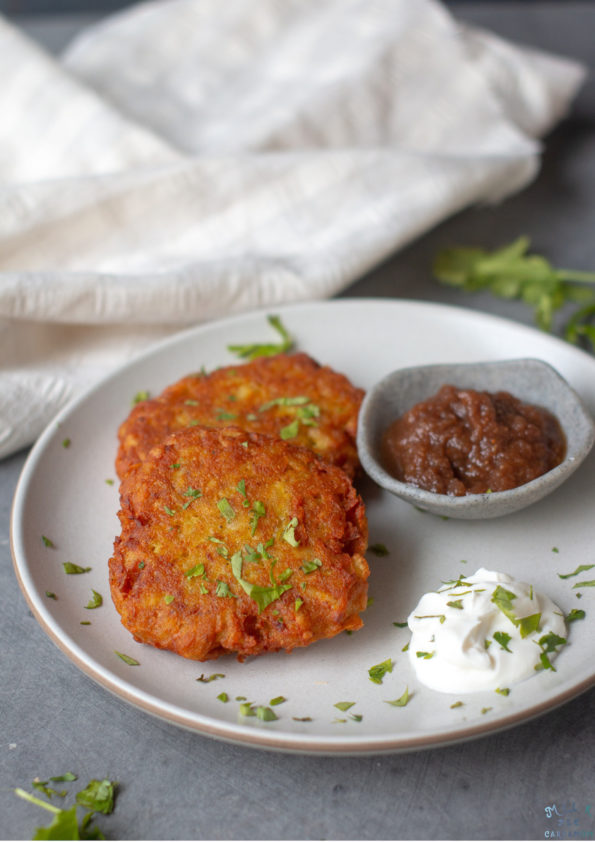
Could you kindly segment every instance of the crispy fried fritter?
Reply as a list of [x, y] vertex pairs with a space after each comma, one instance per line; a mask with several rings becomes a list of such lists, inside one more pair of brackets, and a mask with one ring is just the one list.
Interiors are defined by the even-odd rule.
[[132, 464], [145, 459], [152, 447], [162, 441], [168, 433], [193, 425], [220, 427], [232, 425], [254, 432], [275, 436], [309, 448], [322, 458], [342, 468], [353, 478], [359, 463], [355, 442], [358, 410], [364, 393], [352, 385], [347, 378], [327, 367], [322, 367], [305, 353], [260, 358], [252, 362], [225, 367], [208, 374], [196, 374], [185, 377], [164, 390], [159, 397], [137, 404], [119, 430], [120, 445], [116, 462], [117, 475], [123, 477]]
[[358, 613], [366, 609], [368, 566], [363, 554], [367, 544], [367, 524], [363, 503], [345, 472], [316, 457], [310, 450], [273, 438], [230, 427], [221, 429], [194, 427], [173, 433], [127, 473], [121, 484], [121, 535], [117, 539], [109, 566], [112, 597], [123, 622], [137, 640], [202, 662], [233, 651], [239, 658], [284, 649], [288, 651], [363, 625]]

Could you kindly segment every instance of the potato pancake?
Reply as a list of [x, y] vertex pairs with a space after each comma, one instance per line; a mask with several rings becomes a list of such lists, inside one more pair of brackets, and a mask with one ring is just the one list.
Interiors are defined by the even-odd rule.
[[347, 378], [328, 367], [320, 365], [306, 354], [298, 353], [259, 358], [252, 362], [224, 367], [207, 374], [200, 373], [187, 376], [165, 389], [159, 397], [143, 401], [136, 405], [119, 429], [120, 444], [116, 462], [117, 473], [122, 478], [132, 465], [145, 459], [153, 446], [162, 442], [169, 433], [179, 429], [197, 425], [219, 428], [232, 425], [248, 431], [274, 436], [308, 448], [325, 460], [340, 467], [353, 477], [359, 464], [355, 441], [358, 413], [364, 392], [352, 385]]
[[115, 541], [114, 554], [109, 563], [112, 598], [124, 624], [137, 640], [202, 662], [231, 652], [243, 657], [281, 650], [291, 650], [363, 625], [359, 613], [366, 608], [369, 569], [363, 554], [367, 545], [367, 525], [364, 504], [344, 471], [319, 459], [311, 450], [274, 438], [231, 427], [219, 429], [192, 427], [173, 433], [128, 471], [121, 484], [121, 534]]

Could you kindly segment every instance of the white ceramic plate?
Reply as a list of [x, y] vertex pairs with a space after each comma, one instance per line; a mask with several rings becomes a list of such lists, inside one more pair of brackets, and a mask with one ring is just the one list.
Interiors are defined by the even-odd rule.
[[[360, 487], [367, 505], [371, 544], [384, 543], [391, 554], [379, 558], [369, 552], [371, 598], [363, 630], [292, 652], [272, 654], [240, 663], [230, 656], [204, 665], [136, 643], [122, 626], [109, 597], [107, 563], [117, 531], [118, 490], [113, 468], [117, 427], [129, 411], [132, 397], [142, 389], [157, 394], [165, 385], [204, 365], [208, 369], [233, 361], [226, 344], [274, 340], [263, 311], [224, 320], [180, 334], [125, 366], [63, 411], [34, 446], [17, 487], [12, 514], [12, 548], [16, 573], [29, 605], [45, 631], [86, 674], [132, 704], [173, 723], [215, 737], [264, 748], [317, 753], [367, 753], [411, 750], [463, 740], [515, 725], [571, 699], [594, 684], [595, 588], [575, 589], [572, 585], [591, 574], [563, 580], [559, 577], [592, 560], [595, 541], [595, 452], [566, 484], [544, 500], [517, 514], [490, 521], [448, 521], [423, 513], [364, 480]], [[544, 671], [513, 687], [508, 698], [494, 693], [444, 695], [420, 687], [403, 651], [410, 633], [392, 624], [404, 620], [422, 593], [481, 566], [509, 573], [551, 596], [565, 612], [583, 607], [587, 618], [571, 624], [568, 644], [555, 661], [556, 672]], [[468, 311], [416, 302], [354, 299], [276, 308], [300, 349], [344, 373], [364, 389], [396, 367], [438, 362], [460, 362], [532, 356], [556, 366], [595, 413], [595, 359], [560, 341], [525, 327]], [[274, 708], [279, 720], [268, 722], [240, 716], [238, 695], [262, 706], [281, 694], [288, 700]], [[391, 657], [395, 667], [380, 685], [370, 682], [367, 669]], [[86, 574], [66, 575], [62, 567], [67, 560], [92, 569]], [[87, 610], [93, 588], [104, 596], [103, 607]], [[400, 697], [408, 686], [411, 698], [406, 708], [385, 703]], [[116, 649], [140, 661], [130, 667], [115, 654]], [[225, 677], [206, 683], [195, 679], [221, 672]], [[345, 701], [356, 703], [344, 714], [334, 704]], [[49, 537], [56, 547], [46, 547], [41, 536]], [[224, 691], [230, 698], [225, 704], [216, 697]]]

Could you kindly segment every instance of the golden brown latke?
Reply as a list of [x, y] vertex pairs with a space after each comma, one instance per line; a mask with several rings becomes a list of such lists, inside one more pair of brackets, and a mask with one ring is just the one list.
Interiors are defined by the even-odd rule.
[[310, 450], [273, 438], [230, 427], [221, 429], [194, 427], [173, 433], [127, 473], [121, 484], [121, 530], [109, 563], [111, 595], [123, 622], [137, 640], [202, 662], [232, 652], [242, 657], [305, 645], [363, 625], [358, 613], [366, 609], [368, 566], [363, 554], [367, 545], [367, 524], [364, 505], [344, 471], [319, 459]]
[[151, 448], [162, 441], [171, 432], [194, 425], [199, 425], [219, 428], [231, 425], [254, 432], [275, 436], [309, 448], [325, 460], [342, 468], [353, 478], [359, 463], [355, 441], [358, 411], [364, 392], [352, 385], [347, 378], [328, 367], [322, 367], [305, 353], [260, 358], [252, 362], [224, 367], [209, 374], [195, 374], [187, 376], [165, 389], [159, 397], [137, 404], [119, 429], [120, 444], [116, 462], [117, 475], [123, 477], [132, 464], [145, 459]]

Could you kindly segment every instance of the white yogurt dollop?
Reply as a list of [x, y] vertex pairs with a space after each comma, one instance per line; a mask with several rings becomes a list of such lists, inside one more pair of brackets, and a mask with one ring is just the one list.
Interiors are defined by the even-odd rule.
[[456, 584], [442, 586], [439, 591], [425, 594], [407, 620], [412, 634], [408, 652], [411, 662], [420, 681], [432, 689], [447, 693], [454, 693], [504, 689], [530, 676], [553, 659], [566, 639], [566, 626], [563, 613], [548, 597], [534, 591], [531, 585], [514, 580], [510, 576], [481, 568], [474, 575], [460, 578]]

